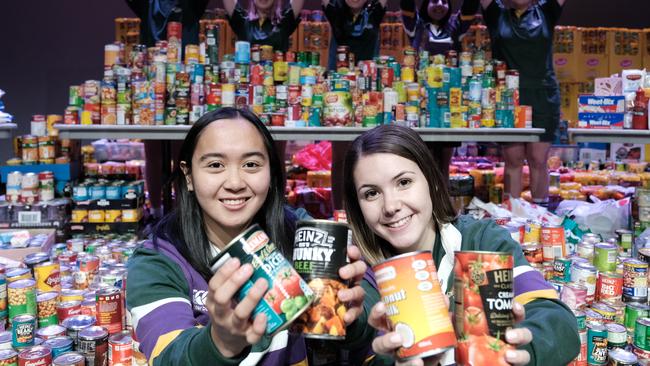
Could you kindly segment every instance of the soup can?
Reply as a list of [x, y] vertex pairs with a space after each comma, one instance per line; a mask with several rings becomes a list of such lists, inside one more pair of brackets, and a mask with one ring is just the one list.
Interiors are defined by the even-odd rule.
[[117, 333], [123, 330], [123, 297], [120, 288], [110, 287], [108, 288], [98, 290], [96, 296], [96, 303], [97, 325], [105, 327], [108, 330], [109, 334]]
[[57, 337], [46, 339], [43, 344], [45, 346], [52, 350], [52, 356], [56, 358], [60, 355], [71, 352], [73, 348], [74, 343], [72, 338], [68, 336], [62, 335]]
[[86, 361], [85, 357], [81, 354], [77, 352], [67, 352], [67, 353], [59, 355], [52, 361], [52, 366], [86, 366]]
[[293, 254], [293, 263], [296, 270], [309, 285], [315, 295], [314, 302], [308, 311], [303, 314], [297, 324], [306, 338], [345, 339], [345, 325], [343, 317], [346, 311], [346, 307], [338, 298], [337, 294], [339, 290], [348, 288], [347, 282], [339, 277], [338, 270], [348, 263], [347, 253], [348, 239], [348, 228], [347, 224], [323, 220], [298, 221], [295, 236]]
[[266, 334], [273, 335], [286, 328], [304, 312], [308, 309], [314, 298], [313, 292], [308, 285], [293, 268], [291, 264], [284, 256], [259, 225], [255, 224], [247, 229], [230, 242], [217, 257], [212, 260], [210, 264], [211, 269], [214, 273], [231, 258], [238, 258], [241, 264], [250, 263], [254, 268], [252, 276], [247, 282], [237, 293], [238, 301], [242, 301], [254, 283], [261, 278], [268, 282], [268, 288], [262, 301], [260, 301], [253, 312], [254, 315], [264, 313], [267, 317], [267, 325]]
[[24, 350], [20, 352], [18, 356], [19, 366], [29, 366], [46, 365], [50, 365], [52, 361], [52, 354], [50, 349], [46, 347], [42, 346], [34, 346]]
[[459, 338], [459, 346], [456, 351], [456, 359], [459, 364], [466, 364], [477, 365], [482, 364], [475, 359], [486, 355], [479, 355], [475, 346], [481, 342], [486, 340], [500, 348], [508, 348], [505, 342], [505, 330], [514, 325], [514, 316], [512, 310], [514, 296], [513, 285], [513, 257], [510, 253], [500, 252], [462, 251], [455, 253], [455, 300], [456, 304], [454, 318], [456, 331]]
[[108, 350], [108, 361], [109, 365], [119, 366], [117, 365], [127, 366], [132, 364], [133, 356], [133, 341], [129, 331], [122, 331], [122, 332], [111, 335], [108, 340], [109, 345]]
[[108, 364], [108, 339], [109, 335], [106, 329], [100, 326], [91, 326], [79, 331], [78, 335], [77, 352], [81, 353], [85, 357], [87, 366], [100, 366]]
[[58, 337], [65, 336], [67, 330], [62, 326], [57, 324], [55, 325], [51, 325], [40, 328], [36, 330], [36, 336], [44, 340], [48, 340], [49, 339]]
[[596, 268], [592, 265], [588, 263], [573, 262], [571, 269], [571, 282], [579, 283], [585, 286], [587, 290], [586, 302], [590, 304], [595, 298], [596, 287], [597, 277], [597, 272]]
[[386, 306], [386, 313], [393, 330], [401, 335], [404, 344], [396, 351], [396, 357], [400, 360], [406, 360], [414, 358], [422, 358], [442, 353], [456, 346], [456, 338], [438, 278], [431, 252], [419, 251], [400, 255], [389, 259], [372, 267], [382, 300]]

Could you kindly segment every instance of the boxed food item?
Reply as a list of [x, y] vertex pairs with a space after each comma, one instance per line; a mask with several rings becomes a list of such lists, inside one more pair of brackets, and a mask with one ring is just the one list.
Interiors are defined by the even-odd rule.
[[623, 113], [579, 113], [578, 116], [579, 121], [577, 126], [580, 128], [603, 129], [623, 129], [624, 124], [625, 114]]
[[617, 76], [612, 76], [614, 77], [596, 78], [594, 81], [594, 95], [599, 96], [607, 96], [622, 95], [622, 78]]
[[583, 81], [592, 80], [597, 77], [601, 77], [609, 75], [609, 60], [607, 52], [608, 48], [607, 28], [578, 28], [579, 38], [581, 46], [577, 70], [577, 81]]
[[580, 95], [578, 99], [578, 113], [625, 113], [625, 97], [621, 95], [611, 96]]
[[554, 67], [557, 77], [560, 82], [572, 82], [577, 81], [578, 51], [580, 45], [579, 38], [579, 34], [576, 27], [570, 26], [556, 26], [554, 34], [554, 46], [553, 59]]
[[617, 73], [625, 69], [630, 69], [641, 68], [643, 64], [642, 43], [643, 32], [641, 30], [615, 28], [609, 30], [608, 35], [609, 74]]

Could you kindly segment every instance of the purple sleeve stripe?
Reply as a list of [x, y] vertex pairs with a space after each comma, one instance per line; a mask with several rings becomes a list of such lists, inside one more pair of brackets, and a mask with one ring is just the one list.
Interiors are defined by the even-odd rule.
[[137, 338], [140, 342], [141, 351], [149, 358], [157, 342], [159, 337], [174, 330], [191, 328], [197, 325], [191, 308], [187, 303], [179, 302], [172, 302], [160, 306], [149, 312], [140, 319], [135, 330]]
[[515, 297], [519, 296], [527, 292], [543, 290], [555, 290], [552, 286], [546, 282], [542, 276], [538, 271], [533, 269], [515, 276], [514, 281], [514, 293]]

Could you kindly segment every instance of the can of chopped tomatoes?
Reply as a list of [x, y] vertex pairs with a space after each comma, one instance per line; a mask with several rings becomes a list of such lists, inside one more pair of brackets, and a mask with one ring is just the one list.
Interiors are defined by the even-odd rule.
[[417, 358], [422, 358], [442, 353], [456, 346], [456, 340], [454, 331], [438, 278], [431, 252], [419, 251], [393, 257], [372, 267], [382, 300], [386, 306], [386, 311], [391, 329], [400, 334], [403, 340], [403, 345], [396, 351], [396, 357], [401, 361]]
[[503, 359], [505, 352], [511, 347], [505, 343], [505, 330], [513, 326], [514, 320], [512, 309], [514, 299], [513, 284], [513, 254], [504, 252], [462, 251], [455, 253], [454, 281], [455, 305], [454, 320], [459, 341], [456, 351], [456, 362], [460, 365], [466, 365], [477, 366], [490, 365], [499, 358]]
[[217, 257], [209, 263], [213, 274], [231, 258], [238, 258], [241, 264], [251, 263], [254, 272], [250, 278], [236, 294], [238, 301], [242, 301], [255, 282], [262, 277], [268, 282], [268, 290], [253, 312], [254, 316], [258, 314], [265, 314], [267, 318], [266, 334], [273, 335], [286, 328], [304, 312], [309, 308], [314, 298], [314, 293], [259, 225], [255, 224], [247, 229], [230, 242]]
[[349, 243], [348, 228], [347, 224], [324, 220], [298, 221], [295, 236], [293, 254], [293, 263], [296, 270], [309, 285], [315, 295], [314, 303], [300, 318], [296, 323], [295, 330], [304, 334], [306, 338], [333, 339], [344, 339], [346, 330], [343, 318], [346, 312], [346, 305], [338, 299], [337, 294], [339, 290], [348, 288], [347, 281], [340, 278], [337, 270], [348, 263], [347, 248]]

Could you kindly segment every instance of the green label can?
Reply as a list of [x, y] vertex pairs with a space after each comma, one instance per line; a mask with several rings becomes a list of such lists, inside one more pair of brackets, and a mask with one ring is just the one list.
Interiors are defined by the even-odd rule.
[[28, 314], [25, 314], [14, 317], [12, 320], [12, 346], [17, 349], [22, 348], [28, 347], [34, 345], [34, 338], [36, 327], [36, 318], [32, 315]]
[[585, 313], [579, 310], [574, 310], [574, 314], [576, 318], [578, 326], [578, 330], [579, 332], [586, 331], [586, 317]]
[[632, 249], [633, 237], [633, 231], [624, 229], [623, 229], [616, 230], [618, 244], [621, 249], [625, 251], [628, 251]]
[[36, 282], [31, 279], [24, 279], [13, 282], [8, 285], [8, 305], [9, 319], [11, 322], [14, 317], [24, 314], [36, 315], [37, 313], [35, 288]]
[[589, 365], [607, 365], [607, 328], [601, 323], [588, 323], [587, 338], [587, 361]]
[[57, 307], [57, 303], [58, 293], [54, 292], [45, 292], [40, 294], [36, 296], [37, 303], [38, 323], [39, 329], [50, 325], [58, 325]]
[[599, 243], [594, 246], [594, 265], [599, 271], [604, 272], [615, 272], [616, 268], [617, 246], [613, 244], [607, 243]]
[[637, 319], [642, 318], [647, 318], [650, 314], [650, 306], [640, 303], [627, 303], [625, 309], [624, 324], [626, 328], [630, 334], [634, 334], [634, 330], [636, 326]]
[[553, 278], [554, 280], [566, 283], [571, 281], [571, 274], [570, 270], [572, 262], [570, 259], [563, 257], [555, 257], [553, 265]]
[[249, 263], [253, 266], [253, 275], [237, 292], [238, 301], [242, 301], [255, 282], [261, 278], [268, 282], [268, 290], [253, 312], [254, 316], [258, 314], [265, 314], [268, 318], [266, 333], [272, 335], [286, 328], [304, 312], [309, 308], [314, 298], [314, 293], [276, 246], [259, 225], [255, 224], [247, 229], [228, 244], [218, 256], [211, 261], [210, 266], [214, 273], [231, 258], [238, 258], [242, 264]]
[[636, 325], [634, 331], [634, 340], [633, 342], [635, 346], [642, 350], [646, 351], [650, 351], [650, 341], [649, 337], [650, 333], [650, 318], [640, 318], [636, 320]]
[[614, 323], [606, 324], [607, 332], [607, 346], [608, 350], [617, 348], [624, 349], [627, 345], [627, 333], [626, 329], [622, 324]]

